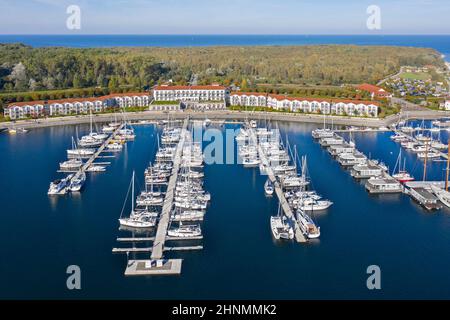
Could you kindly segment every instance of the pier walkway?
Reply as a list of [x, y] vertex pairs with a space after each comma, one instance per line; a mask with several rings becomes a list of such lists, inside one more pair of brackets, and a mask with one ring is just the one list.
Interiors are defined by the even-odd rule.
[[307, 240], [302, 232], [300, 228], [293, 212], [291, 208], [284, 195], [283, 189], [280, 184], [277, 180], [268, 160], [264, 152], [259, 144], [257, 140], [257, 136], [254, 130], [250, 127], [249, 123], [247, 123], [248, 128], [251, 128], [250, 131], [251, 139], [254, 140], [255, 144], [257, 147], [258, 152], [261, 163], [265, 166], [267, 174], [272, 183], [273, 183], [276, 195], [277, 195], [282, 208], [285, 215], [294, 222], [295, 241], [302, 243], [307, 242]]
[[107, 138], [97, 150], [81, 167], [73, 176], [71, 180], [77, 178], [89, 168], [100, 155], [104, 150], [109, 143], [114, 139], [117, 134], [125, 125], [125, 123], [123, 123], [118, 127], [117, 127], [115, 131]]
[[[119, 242], [141, 242], [154, 241], [155, 239], [155, 237], [137, 237], [133, 238], [117, 238], [116, 240]], [[183, 238], [177, 237], [176, 237], [166, 236], [166, 241], [181, 241], [198, 240], [202, 240], [204, 236], [188, 237]]]
[[151, 255], [151, 259], [161, 259], [163, 255], [165, 241], [170, 220], [170, 215], [172, 210], [175, 190], [176, 184], [178, 177], [182, 154], [183, 149], [186, 138], [187, 127], [189, 122], [188, 117], [184, 121], [181, 133], [181, 138], [177, 146], [174, 159], [173, 166], [172, 174], [169, 180], [165, 198], [162, 209], [162, 211], [158, 225]]

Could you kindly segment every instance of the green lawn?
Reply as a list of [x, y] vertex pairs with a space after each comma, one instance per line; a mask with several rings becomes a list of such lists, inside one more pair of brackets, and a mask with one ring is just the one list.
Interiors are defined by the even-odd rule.
[[177, 101], [176, 101], [154, 101], [150, 104], [153, 105], [177, 105], [181, 103]]
[[406, 79], [417, 80], [421, 80], [425, 81], [431, 79], [431, 75], [429, 73], [419, 72], [411, 72], [407, 73], [402, 73], [400, 76], [401, 78]]

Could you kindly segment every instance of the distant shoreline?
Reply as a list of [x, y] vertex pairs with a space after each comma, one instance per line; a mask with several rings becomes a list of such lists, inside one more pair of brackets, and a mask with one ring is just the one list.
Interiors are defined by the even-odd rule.
[[[317, 45], [332, 45], [403, 46], [432, 48], [442, 53], [450, 54], [450, 35], [381, 35], [377, 34], [343, 35], [320, 35], [270, 34], [266, 35], [262, 34], [221, 34], [217, 35], [209, 34], [150, 35], [142, 34], [132, 35], [96, 34], [38, 35], [10, 34], [8, 35], [0, 35], [0, 43], [22, 43], [35, 47], [56, 47], [89, 48], [137, 47], [154, 47], [171, 48], [194, 47], [231, 46], [294, 46]], [[447, 38], [449, 41], [441, 41]]]

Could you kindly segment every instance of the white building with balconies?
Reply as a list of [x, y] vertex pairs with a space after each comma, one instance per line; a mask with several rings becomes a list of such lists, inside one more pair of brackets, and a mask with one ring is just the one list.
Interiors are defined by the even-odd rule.
[[347, 100], [333, 99], [324, 99], [292, 97], [271, 94], [257, 93], [234, 92], [230, 94], [230, 104], [236, 106], [259, 107], [269, 107], [278, 110], [285, 110], [295, 112], [329, 114], [355, 116], [361, 116], [378, 117], [378, 104], [372, 101]]
[[176, 101], [185, 102], [189, 101], [193, 102], [208, 101], [225, 101], [226, 97], [226, 88], [222, 86], [218, 85], [198, 86], [178, 86], [160, 85], [153, 88], [153, 97], [155, 101]]

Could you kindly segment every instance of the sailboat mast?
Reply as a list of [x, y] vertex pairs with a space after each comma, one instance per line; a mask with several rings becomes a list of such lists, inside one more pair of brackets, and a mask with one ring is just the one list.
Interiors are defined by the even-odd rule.
[[132, 180], [132, 213], [134, 213], [134, 188], [135, 186], [134, 187], [135, 182], [134, 184], [135, 176], [135, 171], [133, 171]]
[[447, 160], [446, 175], [445, 190], [448, 191], [448, 187], [449, 173], [450, 157], [450, 138], [448, 141], [448, 151]]
[[294, 162], [294, 166], [297, 167], [297, 152], [296, 145], [294, 145], [294, 158], [295, 156]]
[[428, 142], [425, 142], [426, 149], [425, 152], [424, 170], [423, 175], [423, 181], [427, 180], [426, 179], [427, 168], [428, 152]]
[[92, 127], [93, 129], [92, 124], [92, 109], [90, 109], [90, 132], [92, 135]]

